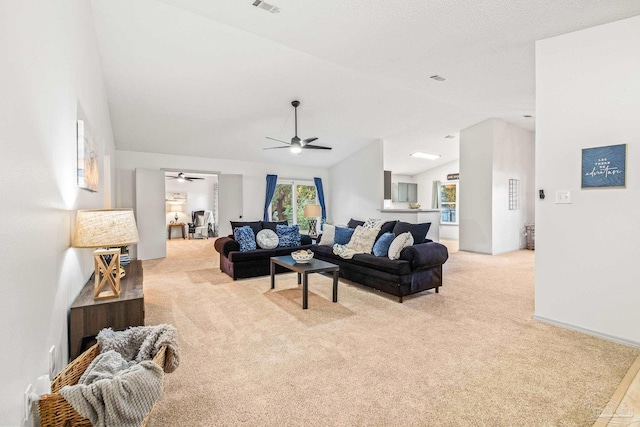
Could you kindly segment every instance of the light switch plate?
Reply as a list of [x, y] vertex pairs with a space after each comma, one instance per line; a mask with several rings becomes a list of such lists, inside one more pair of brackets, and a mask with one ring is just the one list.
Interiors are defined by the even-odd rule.
[[569, 191], [556, 191], [556, 195], [555, 202], [557, 204], [571, 204], [571, 192]]

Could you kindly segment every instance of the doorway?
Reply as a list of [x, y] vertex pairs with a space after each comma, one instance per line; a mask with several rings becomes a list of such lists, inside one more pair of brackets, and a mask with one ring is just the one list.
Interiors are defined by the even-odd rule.
[[218, 213], [218, 194], [219, 188], [218, 175], [213, 173], [202, 173], [165, 171], [165, 219], [167, 230], [167, 239], [183, 238], [194, 239], [205, 239], [217, 237], [219, 228]]
[[[215, 171], [164, 169], [148, 169], [136, 168], [134, 177], [135, 183], [135, 202], [140, 240], [136, 247], [137, 259], [142, 260], [164, 258], [167, 252], [167, 242], [169, 238], [182, 240], [183, 232], [186, 241], [197, 237], [203, 239], [230, 234], [229, 221], [241, 219], [243, 215], [243, 176], [223, 174]], [[192, 214], [198, 211], [210, 211], [210, 221], [196, 233], [190, 234], [188, 224], [193, 222]], [[207, 185], [195, 183], [200, 181], [208, 181]], [[179, 173], [185, 174], [181, 180]]]

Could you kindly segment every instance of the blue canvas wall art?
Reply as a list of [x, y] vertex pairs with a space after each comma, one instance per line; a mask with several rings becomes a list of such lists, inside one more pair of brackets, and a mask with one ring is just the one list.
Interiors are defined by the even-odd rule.
[[613, 187], [624, 187], [626, 184], [626, 158], [627, 144], [582, 149], [582, 188]]

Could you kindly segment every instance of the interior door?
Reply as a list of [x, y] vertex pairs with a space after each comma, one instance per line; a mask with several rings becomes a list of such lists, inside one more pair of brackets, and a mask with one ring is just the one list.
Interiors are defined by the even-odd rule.
[[135, 182], [136, 180], [136, 216], [139, 238], [140, 240], [137, 246], [137, 256], [139, 260], [162, 258], [166, 257], [166, 241], [167, 235], [165, 193], [165, 172], [158, 170], [136, 169]]
[[242, 175], [228, 174], [220, 174], [218, 178], [219, 188], [218, 204], [219, 226], [219, 236], [223, 237], [232, 233], [230, 221], [241, 221], [243, 218], [243, 179]]

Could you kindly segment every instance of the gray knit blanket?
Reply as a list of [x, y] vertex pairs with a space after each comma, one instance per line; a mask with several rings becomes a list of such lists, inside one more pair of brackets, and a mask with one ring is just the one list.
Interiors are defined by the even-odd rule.
[[59, 392], [73, 407], [80, 414], [91, 421], [94, 426], [103, 427], [119, 426], [124, 427], [139, 427], [162, 392], [163, 384], [163, 370], [152, 361], [143, 361], [139, 363], [126, 360], [122, 355], [115, 351], [107, 351], [97, 356], [88, 367], [76, 385], [65, 386]]
[[180, 353], [176, 338], [177, 332], [176, 328], [168, 324], [161, 324], [156, 326], [142, 326], [132, 327], [122, 331], [115, 332], [110, 328], [102, 330], [97, 336], [97, 342], [102, 353], [113, 349], [122, 355], [126, 360], [140, 362], [144, 360], [151, 360], [163, 346], [167, 346], [165, 361], [163, 368], [165, 373], [172, 373], [179, 365]]

